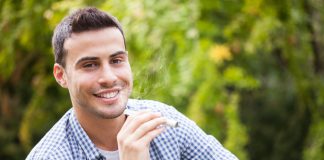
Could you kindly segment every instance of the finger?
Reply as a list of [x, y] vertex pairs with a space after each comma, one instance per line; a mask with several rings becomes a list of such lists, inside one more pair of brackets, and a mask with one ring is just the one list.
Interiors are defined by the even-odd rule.
[[166, 123], [167, 119], [164, 117], [158, 117], [160, 118], [156, 118], [146, 122], [139, 126], [135, 131], [132, 136], [133, 136], [134, 140], [140, 139], [144, 136], [151, 131], [156, 129], [160, 126]]
[[130, 131], [134, 131], [139, 127], [146, 122], [156, 118], [161, 117], [161, 114], [159, 113], [146, 112], [138, 114], [133, 117], [130, 118], [132, 118], [129, 122], [126, 127], [129, 128]]
[[124, 123], [122, 128], [127, 128], [129, 124], [133, 121], [133, 119], [140, 115], [142, 115], [146, 113], [151, 113], [151, 110], [142, 110], [138, 111], [134, 112], [135, 113], [131, 115], [127, 115], [127, 117], [125, 123]]
[[126, 115], [127, 117], [126, 121], [124, 122], [126, 123], [124, 123], [122, 128], [126, 128], [133, 119], [140, 114], [144, 114], [145, 113], [150, 112], [150, 110], [142, 110], [138, 111], [133, 113], [135, 114], [130, 115]]
[[133, 134], [134, 131], [139, 127], [146, 122], [156, 118], [161, 117], [161, 114], [159, 113], [154, 113], [147, 111], [143, 111], [135, 115], [129, 116], [126, 121], [127, 121], [127, 124], [124, 124], [124, 125], [121, 130], [123, 132], [126, 134]]
[[157, 128], [153, 130], [152, 130], [149, 132], [144, 136], [140, 139], [137, 141], [141, 144], [148, 146], [152, 140], [162, 133], [165, 129], [165, 127], [159, 127], [161, 128]]
[[138, 141], [138, 138], [139, 136], [134, 135], [135, 130], [141, 125], [146, 122], [158, 117], [161, 116], [159, 113], [152, 113], [149, 111], [140, 111], [139, 113], [129, 116], [126, 121], [127, 121], [127, 125], [125, 121], [125, 123], [119, 132], [117, 136], [117, 139], [118, 143], [123, 144], [133, 143]]

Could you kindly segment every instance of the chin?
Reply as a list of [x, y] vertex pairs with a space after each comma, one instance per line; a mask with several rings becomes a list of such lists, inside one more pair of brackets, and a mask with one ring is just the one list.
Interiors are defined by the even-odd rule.
[[116, 113], [106, 113], [102, 112], [100, 113], [96, 113], [97, 116], [103, 119], [113, 119], [118, 117], [124, 113], [122, 112], [118, 113], [120, 112]]
[[96, 115], [97, 116], [104, 119], [113, 119], [118, 117], [122, 115], [124, 111], [125, 107], [109, 106], [113, 108], [106, 108], [102, 110], [100, 110], [94, 111]]

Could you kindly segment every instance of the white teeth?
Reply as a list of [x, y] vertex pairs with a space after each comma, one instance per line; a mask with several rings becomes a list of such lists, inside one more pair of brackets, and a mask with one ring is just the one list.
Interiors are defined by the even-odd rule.
[[112, 98], [116, 96], [118, 96], [116, 95], [120, 92], [116, 91], [114, 92], [113, 92], [101, 94], [97, 95], [100, 97], [107, 98]]

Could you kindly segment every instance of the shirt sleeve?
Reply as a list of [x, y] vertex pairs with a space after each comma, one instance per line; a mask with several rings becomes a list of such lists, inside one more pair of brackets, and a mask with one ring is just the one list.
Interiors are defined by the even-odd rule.
[[185, 138], [185, 140], [187, 144], [184, 151], [182, 153], [181, 157], [185, 160], [198, 160], [202, 159], [207, 160], [237, 160], [237, 158], [230, 152], [221, 145], [216, 139], [216, 138], [203, 132], [196, 124], [192, 124], [194, 129], [189, 132]]
[[171, 118], [177, 119], [180, 124], [177, 132], [178, 136], [181, 153], [180, 154], [181, 160], [202, 160], [200, 159], [209, 160], [238, 160], [238, 158], [229, 151], [222, 146], [216, 138], [211, 135], [207, 135], [202, 129], [197, 126], [195, 122], [191, 120], [172, 107], [169, 109], [173, 110], [173, 114], [171, 114]]

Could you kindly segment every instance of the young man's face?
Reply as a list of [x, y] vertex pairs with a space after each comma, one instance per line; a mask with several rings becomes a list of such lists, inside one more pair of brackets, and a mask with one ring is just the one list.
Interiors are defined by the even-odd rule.
[[64, 47], [67, 51], [66, 60], [65, 58], [66, 65], [65, 69], [55, 63], [54, 68], [54, 73], [55, 77], [63, 87], [68, 88], [73, 106], [78, 113], [95, 115], [95, 116], [108, 119], [115, 118], [122, 114], [132, 89], [132, 75], [127, 53], [125, 49], [122, 33], [117, 28], [113, 27], [109, 27], [103, 29], [78, 33], [74, 33], [64, 42]]

